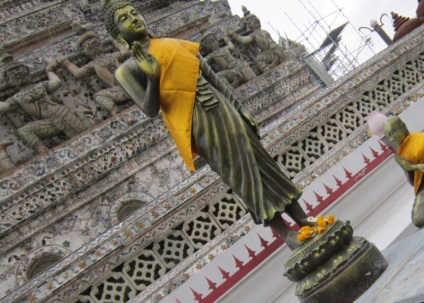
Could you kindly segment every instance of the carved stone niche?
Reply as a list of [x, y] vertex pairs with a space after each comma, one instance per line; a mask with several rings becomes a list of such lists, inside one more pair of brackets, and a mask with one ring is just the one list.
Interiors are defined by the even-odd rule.
[[120, 222], [130, 215], [143, 207], [149, 203], [146, 201], [151, 201], [152, 197], [144, 193], [138, 193], [130, 193], [124, 196], [123, 196], [113, 203], [109, 211], [109, 221], [111, 226], [112, 226]]
[[119, 209], [117, 215], [117, 220], [120, 221], [121, 221], [133, 213], [144, 205], [146, 204], [141, 201], [136, 200], [132, 200], [123, 204]]
[[35, 250], [22, 259], [17, 268], [17, 274], [16, 278], [19, 285], [23, 285], [29, 280], [35, 277], [53, 266], [69, 255], [70, 252], [64, 248], [60, 246], [54, 245], [45, 245]]

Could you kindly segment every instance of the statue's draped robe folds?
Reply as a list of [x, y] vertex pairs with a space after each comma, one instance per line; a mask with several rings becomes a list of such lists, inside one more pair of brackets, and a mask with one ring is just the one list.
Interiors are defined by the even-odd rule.
[[[212, 85], [219, 78], [207, 79], [212, 70], [203, 70], [202, 74], [197, 55], [198, 43], [181, 40], [164, 38], [151, 40], [149, 51], [158, 61], [161, 67], [160, 92], [160, 105], [163, 118], [176, 144], [188, 167], [194, 171], [193, 160], [196, 154], [205, 159], [213, 171], [217, 172], [231, 189], [242, 198], [256, 223], [266, 223], [271, 220], [276, 212], [283, 212], [287, 205], [301, 196], [301, 192], [280, 169], [277, 163], [264, 148], [261, 144], [257, 136], [239, 112], [240, 104], [234, 105]], [[132, 58], [120, 66], [121, 74], [128, 76], [122, 85], [129, 95], [136, 90], [131, 89], [130, 85], [140, 85], [141, 81], [134, 81], [142, 72]]]
[[[424, 163], [424, 133], [412, 133], [406, 137], [400, 146], [398, 150], [398, 155], [415, 164], [420, 164]], [[416, 170], [414, 172], [414, 191], [416, 195], [420, 188], [421, 183], [423, 178], [424, 172]]]

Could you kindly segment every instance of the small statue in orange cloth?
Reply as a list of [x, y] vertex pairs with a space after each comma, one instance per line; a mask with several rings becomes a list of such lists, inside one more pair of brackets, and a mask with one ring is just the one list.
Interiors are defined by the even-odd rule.
[[424, 132], [410, 133], [404, 122], [398, 117], [390, 117], [383, 123], [383, 130], [386, 137], [392, 142], [398, 146], [395, 156], [395, 159], [400, 166], [404, 169], [409, 181], [414, 187], [415, 196], [416, 196], [412, 211], [412, 221], [414, 225], [420, 228], [424, 226], [424, 182], [422, 182], [424, 171]]

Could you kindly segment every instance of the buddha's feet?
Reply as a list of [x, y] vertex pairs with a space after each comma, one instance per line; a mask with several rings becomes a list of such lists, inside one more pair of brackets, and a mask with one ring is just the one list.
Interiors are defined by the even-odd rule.
[[417, 193], [414, 204], [412, 210], [411, 216], [412, 222], [416, 227], [420, 228], [424, 227], [424, 189]]

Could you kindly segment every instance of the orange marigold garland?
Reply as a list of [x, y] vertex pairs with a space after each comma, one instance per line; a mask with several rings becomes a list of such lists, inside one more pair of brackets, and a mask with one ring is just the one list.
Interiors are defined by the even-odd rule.
[[304, 226], [300, 228], [298, 236], [297, 235], [298, 240], [304, 242], [312, 237], [316, 236], [315, 235], [324, 233], [327, 229], [329, 225], [333, 225], [335, 220], [334, 215], [330, 215], [327, 219], [323, 218], [325, 217], [321, 215], [316, 218], [310, 217], [308, 219], [309, 222], [312, 222], [316, 224], [316, 226]]
[[301, 241], [305, 241], [312, 237], [313, 231], [311, 227], [309, 226], [303, 226], [299, 231], [298, 240]]

